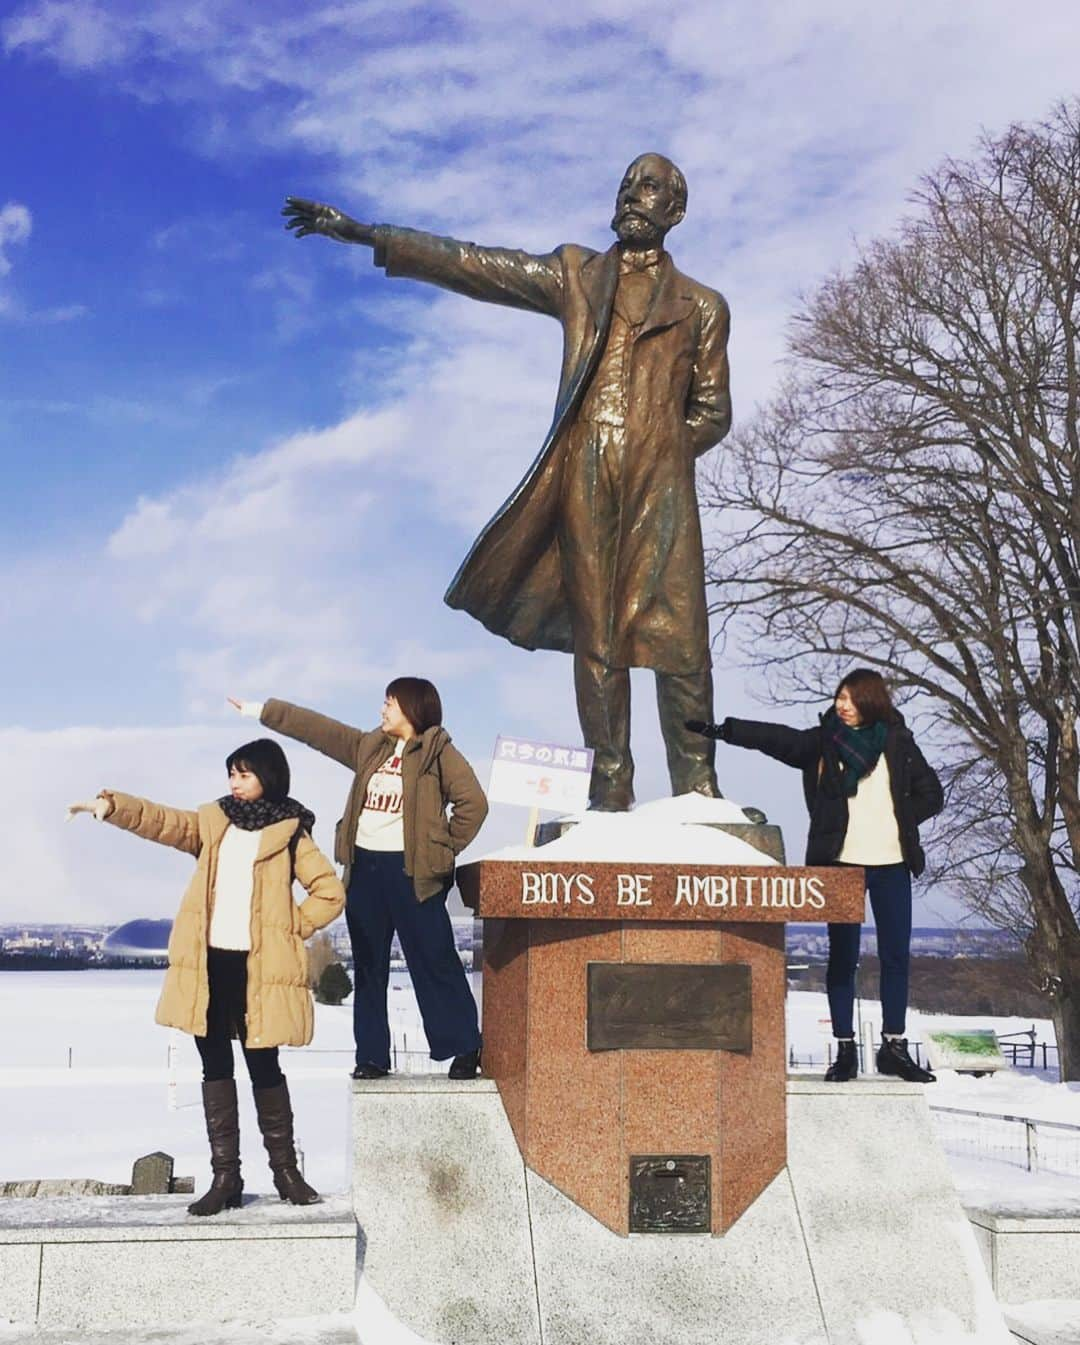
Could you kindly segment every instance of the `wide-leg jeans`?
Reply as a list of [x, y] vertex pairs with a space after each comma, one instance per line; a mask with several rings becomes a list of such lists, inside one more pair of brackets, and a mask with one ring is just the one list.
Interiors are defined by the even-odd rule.
[[454, 943], [453, 930], [446, 908], [447, 889], [421, 902], [417, 899], [412, 879], [404, 872], [403, 853], [355, 849], [347, 896], [346, 915], [354, 959], [354, 1032], [357, 1063], [390, 1069], [390, 1037], [387, 1002], [391, 941], [396, 930], [417, 999], [432, 1059], [444, 1060], [479, 1049], [480, 1035], [476, 1004]]

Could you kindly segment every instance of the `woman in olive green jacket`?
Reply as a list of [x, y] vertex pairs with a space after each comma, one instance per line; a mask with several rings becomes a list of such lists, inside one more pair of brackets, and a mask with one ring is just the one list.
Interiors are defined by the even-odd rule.
[[450, 1077], [472, 1078], [480, 1066], [480, 1037], [475, 1004], [456, 950], [445, 901], [453, 881], [455, 857], [476, 836], [487, 812], [487, 802], [476, 776], [441, 724], [442, 706], [437, 690], [427, 679], [404, 677], [388, 684], [378, 729], [367, 732], [282, 700], [230, 703], [270, 728], [307, 744], [352, 770], [353, 779], [337, 834], [334, 857], [343, 865], [347, 893], [346, 914], [354, 957], [355, 1078], [381, 1077], [390, 1068], [390, 1037], [386, 1002], [391, 942], [397, 932], [412, 980], [433, 1059], [452, 1059]]

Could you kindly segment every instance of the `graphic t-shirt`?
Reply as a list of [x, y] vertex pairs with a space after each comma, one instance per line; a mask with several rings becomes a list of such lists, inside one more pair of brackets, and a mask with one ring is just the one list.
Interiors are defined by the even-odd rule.
[[358, 847], [378, 851], [404, 851], [402, 812], [402, 761], [405, 745], [405, 739], [399, 739], [390, 758], [373, 773], [368, 783], [363, 806], [358, 819], [355, 842]]

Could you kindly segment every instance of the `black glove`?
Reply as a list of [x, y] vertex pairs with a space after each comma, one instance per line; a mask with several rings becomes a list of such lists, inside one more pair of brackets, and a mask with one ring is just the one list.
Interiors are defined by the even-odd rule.
[[714, 740], [727, 740], [728, 735], [724, 724], [708, 723], [697, 720], [687, 720], [683, 723], [688, 730]]

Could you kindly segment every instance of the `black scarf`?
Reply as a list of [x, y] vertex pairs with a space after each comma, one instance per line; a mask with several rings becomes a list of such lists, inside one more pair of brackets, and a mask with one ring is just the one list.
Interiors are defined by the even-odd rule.
[[290, 818], [298, 818], [300, 828], [311, 834], [315, 821], [315, 815], [295, 799], [288, 797], [282, 800], [272, 801], [264, 797], [251, 801], [240, 800], [229, 794], [216, 801], [230, 822], [242, 830], [254, 831]]
[[855, 728], [843, 724], [834, 708], [824, 715], [823, 728], [835, 746], [842, 768], [840, 777], [841, 789], [848, 798], [854, 796], [860, 781], [874, 769], [884, 747], [887, 734], [887, 724], [883, 721]]

